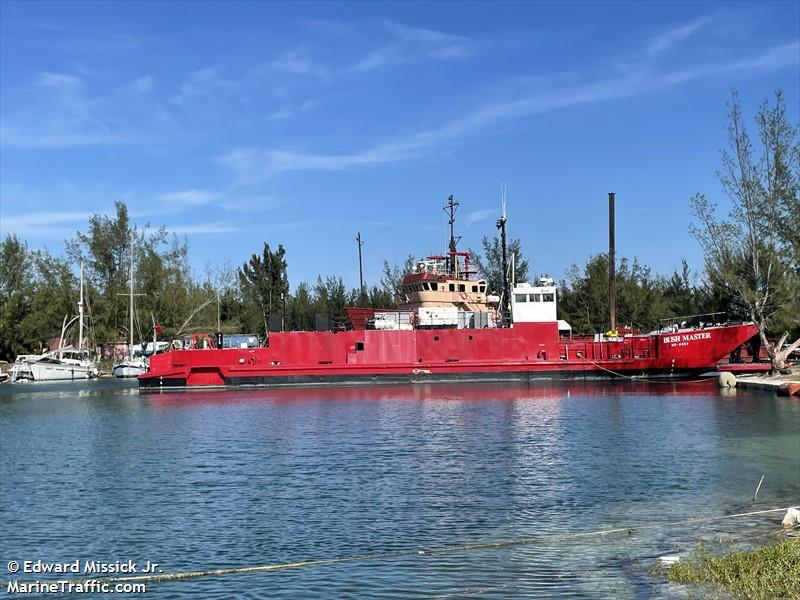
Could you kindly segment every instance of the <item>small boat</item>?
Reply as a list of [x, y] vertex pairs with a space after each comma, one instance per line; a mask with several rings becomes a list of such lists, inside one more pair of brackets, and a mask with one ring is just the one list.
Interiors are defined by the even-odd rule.
[[145, 357], [140, 356], [127, 359], [124, 361], [113, 366], [112, 373], [116, 378], [134, 378], [147, 372], [148, 364]]
[[[84, 346], [84, 338], [83, 334], [84, 322], [83, 269], [81, 264], [80, 291], [80, 299], [78, 305], [78, 315], [68, 322], [65, 317], [59, 342], [59, 346], [56, 350], [47, 351], [40, 355], [19, 355], [11, 367], [11, 382], [38, 381], [56, 381], [89, 379], [97, 377], [99, 373], [98, 363], [92, 350]], [[79, 338], [77, 347], [70, 345], [65, 346], [64, 342], [67, 329], [75, 320], [79, 320]]]
[[128, 355], [126, 359], [112, 367], [112, 374], [118, 378], [134, 378], [147, 372], [148, 368], [148, 361], [146, 357], [140, 354], [138, 356], [134, 351], [134, 281], [133, 258], [133, 234], [131, 234], [130, 284], [129, 309], [129, 338]]
[[97, 377], [99, 373], [98, 366], [92, 355], [92, 351], [87, 348], [78, 348], [67, 346], [39, 355], [19, 355], [12, 367], [11, 376], [11, 382], [38, 381], [54, 381], [91, 379]]

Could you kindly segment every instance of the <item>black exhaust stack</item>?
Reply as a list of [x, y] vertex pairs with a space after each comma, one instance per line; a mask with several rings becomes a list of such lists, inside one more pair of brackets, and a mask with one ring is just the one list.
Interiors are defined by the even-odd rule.
[[615, 192], [608, 193], [609, 209], [609, 251], [608, 255], [609, 277], [609, 300], [610, 322], [610, 331], [615, 333], [617, 328], [616, 317], [616, 297], [615, 274]]

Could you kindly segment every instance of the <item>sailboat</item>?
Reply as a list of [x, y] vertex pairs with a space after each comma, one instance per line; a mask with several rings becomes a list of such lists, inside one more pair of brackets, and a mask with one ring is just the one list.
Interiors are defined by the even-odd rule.
[[148, 363], [146, 358], [141, 355], [135, 355], [134, 348], [134, 280], [133, 257], [133, 232], [131, 235], [131, 243], [129, 305], [129, 336], [128, 355], [125, 360], [113, 366], [112, 373], [116, 378], [131, 378], [136, 377], [147, 372], [148, 368]]
[[[92, 350], [84, 345], [84, 310], [83, 267], [81, 263], [80, 272], [80, 297], [78, 305], [78, 315], [68, 322], [65, 315], [60, 338], [58, 349], [46, 352], [40, 355], [19, 355], [12, 366], [11, 375], [11, 382], [34, 381], [52, 381], [90, 379], [98, 376], [99, 372], [98, 363]], [[79, 320], [79, 337], [78, 346], [64, 345], [67, 330], [75, 320]]]

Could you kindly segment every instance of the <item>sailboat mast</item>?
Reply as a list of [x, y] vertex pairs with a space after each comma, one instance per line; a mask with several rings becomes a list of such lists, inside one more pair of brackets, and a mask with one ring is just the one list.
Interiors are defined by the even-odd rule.
[[133, 345], [134, 341], [133, 339], [134, 317], [134, 276], [133, 267], [134, 263], [133, 252], [133, 231], [131, 231], [130, 256], [130, 301], [129, 308], [130, 318], [129, 335], [130, 339], [129, 348], [129, 357], [132, 361], [133, 355]]
[[83, 339], [84, 317], [84, 304], [83, 281], [83, 265], [81, 261], [80, 266], [80, 282], [79, 309], [79, 343], [78, 348], [82, 349], [84, 345]]

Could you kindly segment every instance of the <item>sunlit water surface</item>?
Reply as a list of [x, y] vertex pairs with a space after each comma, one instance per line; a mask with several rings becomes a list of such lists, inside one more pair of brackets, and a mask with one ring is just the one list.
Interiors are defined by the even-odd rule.
[[[742, 390], [723, 396], [712, 383], [660, 384], [482, 385], [221, 391], [139, 395], [134, 383], [101, 381], [77, 384], [0, 386], [0, 581], [8, 580], [7, 560], [73, 561], [77, 559], [155, 561], [167, 572], [259, 565], [399, 552], [391, 556], [276, 571], [148, 584], [147, 598], [182, 598], [191, 594], [206, 598], [464, 598], [624, 598], [683, 597], [688, 590], [648, 574], [658, 556], [689, 551], [698, 540], [731, 536], [738, 542], [754, 541], [774, 530], [782, 514], [690, 525], [642, 528], [701, 515], [720, 515], [796, 504], [800, 496], [800, 402]], [[430, 553], [425, 549], [527, 539], [534, 543]], [[601, 536], [558, 538], [552, 536], [618, 528], [626, 530]], [[755, 505], [751, 498], [762, 474], [766, 475]]]

